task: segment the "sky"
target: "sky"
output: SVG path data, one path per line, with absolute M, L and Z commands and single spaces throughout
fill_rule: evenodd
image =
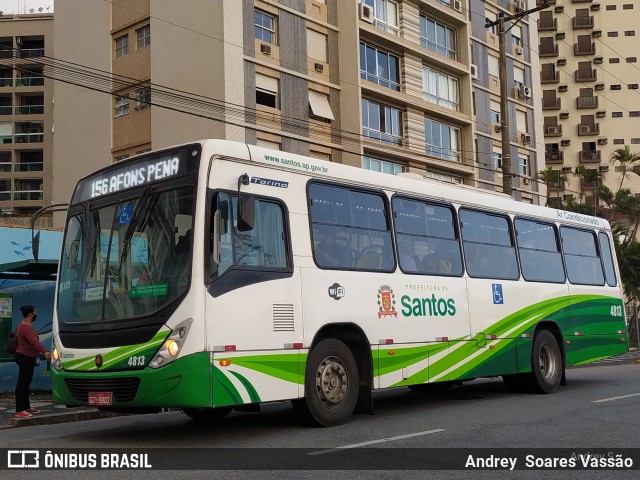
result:
M 6 15 L 17 13 L 29 13 L 29 9 L 33 9 L 36 14 L 39 8 L 43 8 L 43 12 L 47 13 L 47 7 L 49 7 L 49 13 L 53 13 L 54 0 L 0 0 L 0 10 Z

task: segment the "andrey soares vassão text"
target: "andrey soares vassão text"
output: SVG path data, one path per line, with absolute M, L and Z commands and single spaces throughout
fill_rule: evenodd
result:
M 533 455 L 526 455 L 521 468 L 540 469 L 551 468 L 560 469 L 565 468 L 569 469 L 573 468 L 596 469 L 602 468 L 609 469 L 628 469 L 633 467 L 634 463 L 633 459 L 626 457 L 618 453 L 609 452 L 605 454 L 577 453 L 567 457 L 544 457 Z M 469 455 L 465 464 L 465 468 L 479 469 L 504 469 L 515 470 L 518 466 L 519 457 L 500 457 L 492 455 L 484 457 Z

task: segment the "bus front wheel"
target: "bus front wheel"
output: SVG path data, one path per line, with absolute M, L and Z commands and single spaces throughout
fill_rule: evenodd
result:
M 340 425 L 346 423 L 353 412 L 357 403 L 359 387 L 359 376 L 356 362 L 349 348 L 339 340 L 331 338 L 320 341 L 311 351 L 308 357 L 305 374 L 305 398 L 294 403 L 294 408 L 316 424 L 326 427 Z
M 559 388 L 562 375 L 563 365 L 562 357 L 558 343 L 554 335 L 549 330 L 541 330 L 535 335 L 532 352 L 532 371 L 530 375 L 530 386 L 533 391 L 548 394 L 556 392 Z

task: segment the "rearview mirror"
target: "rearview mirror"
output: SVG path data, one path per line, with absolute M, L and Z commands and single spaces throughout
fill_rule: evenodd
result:
M 237 230 L 242 232 L 247 231 L 253 230 L 254 226 L 254 197 L 251 195 L 243 195 L 239 200 Z

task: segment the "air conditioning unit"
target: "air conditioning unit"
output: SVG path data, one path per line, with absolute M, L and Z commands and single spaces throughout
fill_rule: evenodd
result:
M 565 58 L 559 58 L 556 62 L 557 65 L 559 66 L 563 66 L 567 65 L 567 59 Z
M 500 133 L 502 130 L 502 126 L 498 124 L 494 125 L 494 130 L 496 133 Z
M 601 172 L 608 172 L 609 170 L 609 166 L 607 165 L 602 165 L 598 167 Z
M 590 6 L 591 11 L 599 11 L 600 9 L 601 8 L 599 3 L 592 3 L 591 8 Z
M 564 11 L 564 6 L 559 5 L 555 7 L 555 13 L 563 13 Z
M 596 83 L 594 87 L 595 90 L 604 90 L 605 88 L 605 87 L 604 83 Z
M 478 69 L 476 65 L 475 64 L 471 64 L 470 67 L 470 73 L 472 78 L 474 79 L 478 79 Z
M 522 180 L 524 185 L 529 185 L 530 183 L 530 179 L 528 178 L 523 178 L 523 180 Z
M 572 171 L 572 167 L 568 166 L 570 167 L 562 167 L 562 172 L 565 173 L 571 173 Z
M 607 117 L 606 116 L 606 110 L 599 110 L 597 111 L 596 112 L 596 117 L 601 118 Z
M 555 126 L 551 126 L 547 127 L 547 133 L 550 134 L 558 134 L 559 132 L 559 127 Z
M 566 84 L 560 84 L 558 87 L 558 91 L 561 92 L 567 92 L 568 90 L 568 85 Z
M 561 111 L 559 114 L 559 118 L 562 119 L 568 119 L 570 115 L 569 111 Z
M 518 13 L 525 11 L 527 9 L 527 5 L 525 0 L 516 0 L 514 3 L 515 12 Z
M 462 2 L 459 0 L 454 0 L 453 5 L 454 10 L 461 13 L 462 11 Z
M 563 31 L 560 31 L 556 32 L 555 36 L 557 40 L 562 40 L 566 38 L 566 33 Z
M 594 29 L 592 32 L 592 37 L 597 38 L 602 36 L 602 30 L 598 29 Z
M 527 145 L 531 143 L 531 135 L 527 134 L 521 134 L 521 140 L 524 145 Z
M 373 8 L 363 2 L 361 2 L 359 8 L 359 13 L 360 19 L 368 23 L 374 24 L 373 23 L 374 21 Z
M 593 58 L 593 63 L 596 64 L 602 64 L 604 60 L 602 56 L 597 56 Z
M 530 99 L 532 96 L 531 87 L 530 87 L 526 85 L 521 85 L 519 91 L 520 97 L 526 99 Z
M 519 46 L 516 46 L 514 50 L 516 55 L 523 55 L 523 48 Z
M 600 145 L 606 145 L 608 142 L 608 138 L 604 137 L 600 137 L 602 138 L 598 138 L 597 144 Z
M 324 65 L 321 63 L 314 63 L 314 68 L 316 72 L 322 73 L 324 70 Z
M 561 146 L 569 146 L 571 144 L 571 140 L 569 139 L 562 139 L 560 143 L 561 143 Z
M 266 44 L 260 44 L 260 52 L 263 54 L 267 55 L 271 55 L 271 46 Z

